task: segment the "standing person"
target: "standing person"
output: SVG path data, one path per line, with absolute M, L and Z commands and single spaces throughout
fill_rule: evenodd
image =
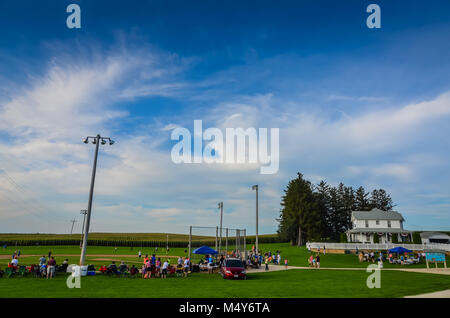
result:
M 277 259 L 278 266 L 279 265 L 281 265 L 281 256 L 279 252 Z
M 166 278 L 167 277 L 167 273 L 169 265 L 168 260 L 167 260 L 163 263 L 162 270 L 162 278 Z
M 267 255 L 265 258 L 265 271 L 268 271 L 269 269 L 269 259 Z
M 44 255 L 39 259 L 39 266 L 41 266 L 46 263 L 46 259 Z
M 183 263 L 183 260 L 181 256 L 179 256 L 177 264 L 180 265 L 184 264 Z
M 152 265 L 150 259 L 147 259 L 147 261 L 145 265 L 145 274 L 144 278 L 151 278 L 152 270 Z
M 48 260 L 47 267 L 47 279 L 52 278 L 53 278 L 54 274 L 55 274 L 55 270 L 56 262 L 54 259 L 54 257 L 50 257 L 52 258 Z
M 142 255 L 142 253 L 140 249 L 138 253 L 138 258 L 141 259 Z
M 17 250 L 15 250 L 12 255 L 12 259 L 14 259 L 15 258 L 17 254 Z
M 308 252 L 311 253 L 311 246 L 312 245 L 308 244 Z
M 323 254 L 326 255 L 326 246 L 324 246 L 323 249 Z
M 156 261 L 156 274 L 159 278 L 160 274 L 161 266 L 161 261 L 159 257 Z
M 184 276 L 187 277 L 188 277 L 188 275 L 190 264 L 189 258 L 186 258 L 184 262 Z
M 52 253 L 51 249 L 48 253 L 48 259 L 50 260 Z
M 312 254 L 311 254 L 309 258 L 309 267 L 313 267 L 314 265 L 314 258 Z
M 316 266 L 319 270 L 320 268 L 320 256 L 321 255 L 317 254 L 316 259 Z
M 285 258 L 284 262 L 285 266 L 286 271 L 288 268 L 288 260 L 289 259 Z
M 148 262 L 149 258 L 148 259 L 148 254 L 146 254 L 144 258 L 144 264 L 146 264 Z
M 18 252 L 17 256 L 20 257 L 21 253 L 21 251 L 19 249 Z

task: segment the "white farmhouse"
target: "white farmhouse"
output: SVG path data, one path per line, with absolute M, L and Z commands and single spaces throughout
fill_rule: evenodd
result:
M 352 223 L 352 229 L 347 231 L 347 238 L 349 242 L 370 243 L 374 243 L 374 236 L 376 232 L 379 238 L 379 243 L 392 243 L 392 234 L 396 233 L 398 237 L 398 242 L 412 241 L 412 232 L 403 229 L 403 222 L 405 221 L 401 214 L 395 211 L 383 211 L 375 208 L 370 211 L 352 211 L 351 221 Z

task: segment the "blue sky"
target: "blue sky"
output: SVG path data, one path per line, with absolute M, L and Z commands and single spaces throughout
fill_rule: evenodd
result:
M 80 143 L 82 137 L 99 133 L 113 137 L 117 142 L 114 146 L 101 148 L 93 212 L 92 231 L 150 232 L 187 232 L 189 224 L 217 226 L 219 218 L 216 202 L 224 201 L 224 225 L 254 231 L 254 195 L 250 185 L 260 184 L 261 233 L 273 233 L 276 229 L 283 189 L 298 170 L 315 183 L 322 179 L 332 184 L 364 185 L 368 190 L 381 187 L 390 192 L 409 229 L 450 230 L 450 57 L 450 2 L 444 1 L 251 1 L 73 1 L 3 1 L 0 5 L 0 178 L 0 232 L 68 232 L 71 218 L 79 218 L 75 231 L 80 231 L 80 209 L 86 209 L 93 148 Z M 175 164 L 170 160 L 171 128 L 179 126 L 193 129 L 194 119 L 202 119 L 204 127 L 280 128 L 280 171 L 274 175 L 261 175 L 258 168 L 250 165 L 233 166 L 197 164 Z M 368 29 L 366 8 L 372 2 L 381 6 L 382 29 Z M 81 29 L 68 29 L 66 8 L 72 2 L 81 6 Z

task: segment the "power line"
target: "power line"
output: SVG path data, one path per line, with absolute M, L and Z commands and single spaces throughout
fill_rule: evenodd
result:
M 71 234 L 72 236 L 74 224 L 77 222 L 75 218 L 74 219 L 70 221 L 72 223 L 70 235 Z

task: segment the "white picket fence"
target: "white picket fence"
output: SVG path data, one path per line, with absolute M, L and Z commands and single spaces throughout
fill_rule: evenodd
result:
M 433 243 L 431 244 L 409 244 L 377 243 L 379 244 L 373 243 L 328 243 L 312 242 L 308 242 L 305 246 L 315 249 L 320 248 L 321 250 L 325 247 L 330 250 L 332 249 L 341 250 L 378 250 L 386 250 L 397 247 L 401 246 L 414 251 L 422 251 L 425 249 L 436 249 L 445 251 L 450 252 L 450 244 Z

